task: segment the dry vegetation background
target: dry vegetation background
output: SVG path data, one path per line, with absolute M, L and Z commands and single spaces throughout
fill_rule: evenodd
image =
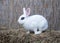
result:
M 60 0 L 0 0 L 0 43 L 60 43 Z M 23 7 L 27 7 L 26 8 L 30 7 L 31 9 L 31 15 L 38 14 L 40 14 L 44 16 L 44 18 L 45 16 L 49 23 L 49 28 L 50 29 L 46 30 L 46 32 L 39 34 L 41 35 L 28 34 L 24 33 L 27 31 L 23 31 L 25 30 L 21 27 L 22 26 L 18 24 L 17 21 L 20 15 L 23 13 L 22 10 Z

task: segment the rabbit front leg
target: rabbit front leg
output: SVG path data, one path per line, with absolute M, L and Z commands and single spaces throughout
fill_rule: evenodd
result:
M 34 31 L 34 34 L 39 34 L 43 32 L 39 30 L 38 32 L 36 28 Z
M 25 32 L 28 34 L 31 32 L 29 31 Z

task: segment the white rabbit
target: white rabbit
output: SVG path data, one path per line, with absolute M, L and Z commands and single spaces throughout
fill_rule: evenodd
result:
M 38 34 L 42 33 L 42 31 L 46 30 L 48 27 L 48 23 L 46 19 L 41 15 L 35 15 L 29 16 L 30 14 L 30 8 L 25 9 L 24 7 L 23 10 L 23 14 L 19 17 L 18 21 L 20 25 L 21 23 L 25 29 L 28 30 L 27 33 L 30 33 L 30 31 L 34 31 L 34 34 Z

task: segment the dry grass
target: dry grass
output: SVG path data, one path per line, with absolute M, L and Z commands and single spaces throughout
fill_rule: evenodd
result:
M 7 29 L 4 27 L 5 28 L 0 28 L 0 43 L 60 43 L 60 31 L 50 30 L 52 31 L 48 30 L 46 32 L 42 33 L 39 35 L 30 34 L 26 34 L 24 30 L 22 29 Z

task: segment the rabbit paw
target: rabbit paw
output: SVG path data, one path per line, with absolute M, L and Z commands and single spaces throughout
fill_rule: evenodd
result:
M 43 32 L 41 31 L 36 31 L 33 33 L 37 34 L 41 34 Z
M 25 32 L 28 34 L 31 32 L 29 31 Z

